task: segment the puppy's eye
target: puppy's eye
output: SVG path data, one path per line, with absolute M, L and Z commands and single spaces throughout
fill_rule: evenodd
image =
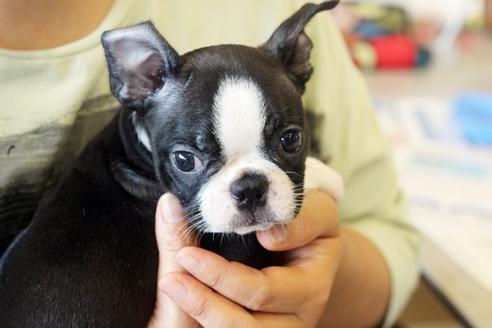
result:
M 181 172 L 191 173 L 200 171 L 203 167 L 202 163 L 193 153 L 185 151 L 177 151 L 172 154 L 173 163 Z
M 290 129 L 286 131 L 285 131 L 281 137 L 280 142 L 284 151 L 289 153 L 293 153 L 297 152 L 301 150 L 303 146 L 303 135 L 301 130 L 297 129 Z

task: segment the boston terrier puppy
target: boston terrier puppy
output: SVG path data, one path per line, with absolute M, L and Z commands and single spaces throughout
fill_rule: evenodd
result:
M 263 45 L 256 48 L 237 45 L 222 45 L 198 49 L 180 56 L 149 22 L 103 33 L 102 40 L 109 68 L 111 90 L 122 106 L 112 122 L 84 149 L 74 167 L 61 181 L 58 187 L 44 197 L 29 227 L 16 239 L 0 262 L 0 327 L 145 327 L 154 309 L 158 253 L 154 233 L 154 212 L 159 196 L 166 192 L 173 192 L 185 207 L 190 226 L 200 235 L 200 245 L 227 258 L 260 268 L 273 264 L 276 258 L 259 244 L 255 232 L 291 222 L 299 211 L 303 200 L 304 178 L 309 142 L 301 96 L 313 70 L 309 62 L 312 43 L 303 31 L 305 26 L 316 13 L 333 8 L 339 2 L 330 1 L 319 4 L 307 4 L 280 25 Z M 310 184 L 328 191 L 336 198 L 341 196 L 341 179 L 327 167 L 313 159 L 308 159 L 317 175 Z

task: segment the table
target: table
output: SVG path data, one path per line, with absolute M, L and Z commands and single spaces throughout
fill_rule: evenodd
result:
M 457 146 L 457 154 L 453 154 L 453 146 L 446 146 L 439 142 L 432 142 L 429 146 L 425 139 L 415 134 L 403 141 L 393 134 L 401 132 L 399 127 L 391 129 L 392 122 L 386 122 L 386 116 L 380 111 L 391 111 L 393 106 L 405 115 L 416 107 L 429 108 L 440 115 L 443 109 L 455 95 L 467 90 L 492 92 L 492 37 L 482 36 L 472 40 L 461 49 L 452 51 L 435 61 L 429 69 L 418 71 L 373 72 L 365 74 L 371 93 L 375 97 L 379 115 L 382 119 L 382 124 L 395 146 L 395 157 L 398 169 L 402 175 L 402 185 L 409 190 L 411 219 L 423 233 L 422 258 L 423 275 L 450 303 L 472 327 L 492 327 L 492 288 L 491 277 L 483 276 L 491 270 L 482 266 L 492 265 L 492 183 L 488 183 L 492 177 L 492 150 L 485 149 L 468 151 Z M 448 176 L 452 177 L 452 172 L 443 172 L 443 168 L 465 170 L 460 173 L 472 172 L 485 175 L 476 177 L 476 189 L 472 181 L 459 181 L 466 184 L 467 192 L 453 194 L 450 190 L 448 197 L 432 199 L 440 206 L 449 206 L 455 202 L 468 202 L 469 207 L 461 206 L 461 212 L 453 212 L 457 220 L 452 222 L 447 212 L 436 212 L 433 204 L 424 204 L 429 199 L 419 198 L 418 193 L 438 192 L 440 186 L 448 182 L 451 191 L 454 180 L 446 180 Z M 459 224 L 463 224 L 463 230 L 470 228 L 472 232 L 480 234 L 480 242 L 488 243 L 482 252 L 476 243 L 477 239 L 461 240 L 449 237 L 455 235 Z M 425 189 L 418 185 L 418 180 L 431 175 L 431 169 L 435 169 L 436 186 L 433 190 Z M 446 155 L 452 160 L 456 160 L 459 166 L 446 166 Z M 477 207 L 484 211 L 480 213 L 470 213 Z M 473 250 L 466 250 L 467 246 L 475 246 Z M 490 253 L 490 265 L 485 262 Z M 472 225 L 482 223 L 480 229 Z M 485 179 L 481 184 L 479 179 Z M 469 153 L 473 160 L 469 160 Z

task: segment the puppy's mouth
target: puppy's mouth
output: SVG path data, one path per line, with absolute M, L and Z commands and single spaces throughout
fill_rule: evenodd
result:
M 230 231 L 240 235 L 244 235 L 250 233 L 263 230 L 269 230 L 273 225 L 280 223 L 272 215 L 270 210 L 263 210 L 255 213 L 250 213 L 242 215 L 238 215 L 231 223 Z
M 211 226 L 212 225 L 204 225 L 204 232 L 213 233 L 227 233 L 225 234 L 233 233 L 243 235 L 259 231 L 267 230 L 277 225 L 286 225 L 293 221 L 295 216 L 293 215 L 287 218 L 279 219 L 274 216 L 271 211 L 263 210 L 254 214 L 238 213 L 231 218 L 224 218 L 223 224 Z
M 276 224 L 272 222 L 264 222 L 262 223 L 256 223 L 249 225 L 237 226 L 232 229 L 234 233 L 241 235 L 243 235 L 258 231 L 267 230 L 271 228 Z

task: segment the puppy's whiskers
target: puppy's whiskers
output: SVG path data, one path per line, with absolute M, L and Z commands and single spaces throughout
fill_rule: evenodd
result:
M 297 172 L 293 171 L 285 171 L 285 173 L 289 175 L 290 174 L 295 175 L 301 178 L 305 177 Z
M 195 244 L 198 244 L 202 237 L 204 233 L 203 231 L 206 227 L 206 223 L 202 220 L 202 216 L 199 210 L 199 204 L 192 204 L 184 208 L 186 215 L 186 219 L 188 223 L 188 226 L 180 232 L 179 239 L 191 239 L 193 234 L 195 235 L 194 240 Z

